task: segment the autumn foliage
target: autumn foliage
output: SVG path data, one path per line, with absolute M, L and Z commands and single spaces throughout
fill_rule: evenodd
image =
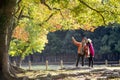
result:
M 23 41 L 28 41 L 29 33 L 25 31 L 24 27 L 17 26 L 14 30 L 13 33 L 12 37 L 17 38 L 15 39 L 19 39 Z
M 94 32 L 95 29 L 97 29 L 93 26 L 86 24 L 83 28 L 84 30 Z

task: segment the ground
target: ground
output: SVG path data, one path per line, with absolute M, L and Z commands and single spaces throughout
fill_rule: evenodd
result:
M 115 67 L 98 66 L 97 66 L 94 66 L 94 68 L 84 67 L 77 67 L 79 68 L 73 67 L 66 67 L 62 69 L 56 70 L 27 70 L 23 73 L 18 74 L 16 75 L 20 77 L 23 76 L 28 76 L 29 78 L 29 80 L 120 80 L 120 68 L 119 66 Z

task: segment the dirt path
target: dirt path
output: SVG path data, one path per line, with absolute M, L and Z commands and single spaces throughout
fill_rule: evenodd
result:
M 49 71 L 43 70 L 38 70 L 34 71 L 36 70 L 27 71 L 24 73 L 18 74 L 19 78 L 21 76 L 27 76 L 31 79 L 28 80 L 120 80 L 120 67 L 107 67 L 103 66 L 105 67 L 101 66 L 103 67 L 98 66 L 98 67 L 91 68 L 85 67 L 80 67 L 76 68 L 72 67 L 68 67 L 61 70 L 47 70 Z

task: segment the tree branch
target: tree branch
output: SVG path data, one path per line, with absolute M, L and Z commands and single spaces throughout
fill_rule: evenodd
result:
M 23 13 L 24 7 L 23 7 L 20 12 L 20 14 L 19 14 L 17 19 L 20 20 L 21 18 L 25 18 L 32 19 L 31 17 L 27 15 L 23 15 Z M 30 16 L 30 13 L 29 14 Z
M 49 17 L 40 24 L 39 25 L 41 26 L 46 22 L 50 20 L 50 18 L 55 14 L 53 13 L 49 15 Z
M 23 7 L 20 12 L 20 14 L 19 14 L 17 19 L 19 20 L 21 18 L 24 8 L 25 7 Z
M 29 16 L 25 15 L 21 15 L 21 18 L 24 18 L 33 19 Z
M 105 23 L 105 19 L 104 16 L 99 12 L 103 12 L 104 11 L 99 11 L 93 8 L 87 4 L 82 0 L 78 0 L 87 7 L 99 14 L 102 18 L 103 22 L 103 24 L 107 24 Z
M 111 10 L 110 13 L 116 15 L 120 15 L 120 14 L 112 12 Z M 107 10 L 107 12 L 108 12 L 108 11 Z
M 17 11 L 12 15 L 14 15 L 19 12 L 20 8 L 20 5 L 19 5 L 22 0 L 20 0 L 16 3 L 18 4 L 18 8 Z
M 51 8 L 46 2 L 46 0 L 40 0 L 41 4 L 45 5 L 49 10 L 56 10 L 60 12 L 60 14 L 64 19 L 63 13 L 62 15 L 61 9 L 55 8 Z
M 54 13 L 53 13 L 44 21 L 46 22 L 52 17 Z
M 61 13 L 59 14 L 64 18 L 63 14 L 62 13 L 61 9 L 55 8 L 52 9 L 57 10 Z
M 49 10 L 53 10 L 52 9 L 47 3 L 46 5 L 46 0 L 40 0 L 41 4 L 45 5 Z

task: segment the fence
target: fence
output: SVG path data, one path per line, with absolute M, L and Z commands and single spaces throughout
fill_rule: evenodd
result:
M 45 65 L 46 69 L 47 70 L 48 70 L 48 66 L 51 65 L 59 65 L 61 69 L 63 69 L 63 65 L 66 64 L 75 64 L 75 62 L 63 62 L 63 60 L 62 60 L 59 62 L 48 62 L 48 60 L 45 61 L 47 62 L 36 63 L 32 63 L 30 60 L 28 63 L 29 70 L 33 69 L 32 68 L 32 65 L 36 65 L 40 64 L 41 65 Z M 110 61 L 106 60 L 104 61 L 94 62 L 94 64 L 101 65 L 102 64 L 106 66 L 114 65 L 115 64 L 120 65 L 120 60 L 118 61 Z M 13 60 L 13 65 L 16 66 L 16 62 L 14 61 Z M 85 62 L 85 64 L 88 64 L 88 62 Z M 23 62 L 23 64 L 24 64 L 24 63 Z

